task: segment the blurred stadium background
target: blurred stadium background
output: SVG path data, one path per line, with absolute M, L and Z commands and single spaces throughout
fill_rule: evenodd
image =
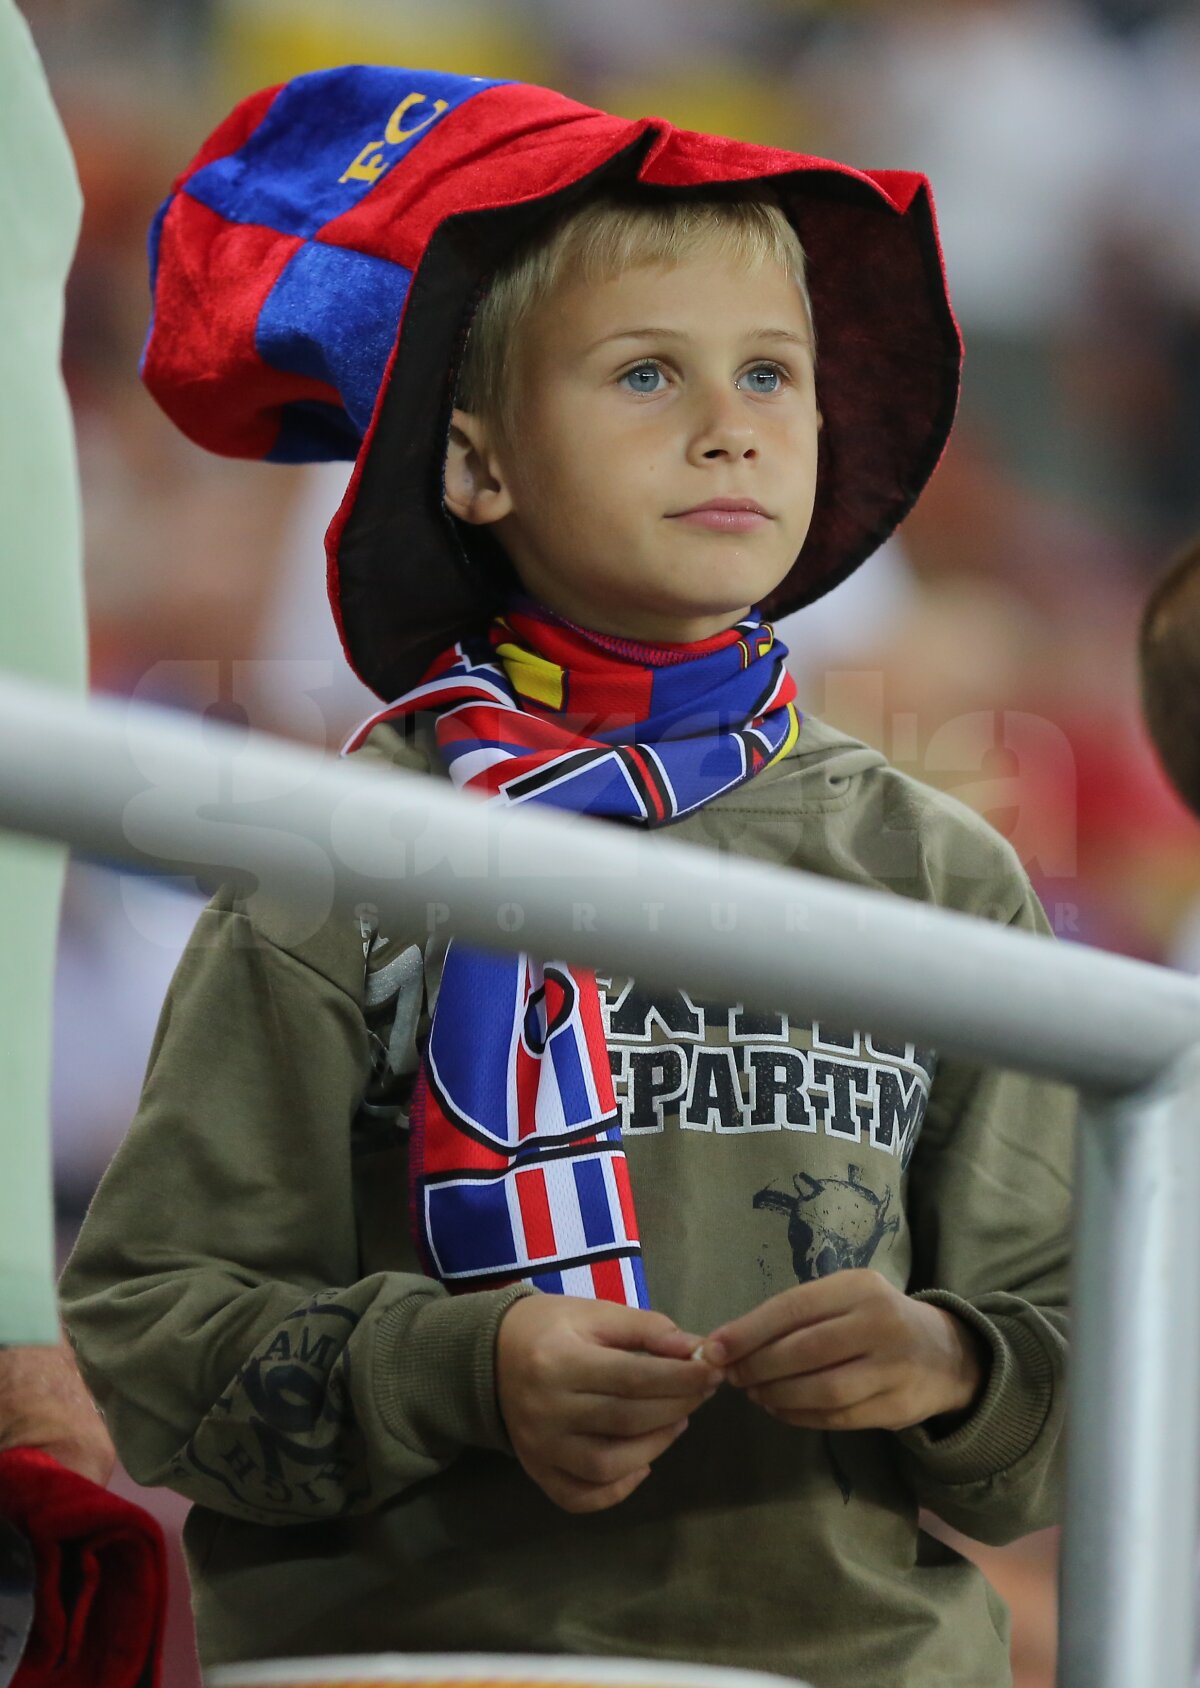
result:
M 147 323 L 146 229 L 172 177 L 237 97 L 308 69 L 360 59 L 542 81 L 604 108 L 871 165 L 922 169 L 932 177 L 968 357 L 960 425 L 947 459 L 899 538 L 835 595 L 783 624 L 805 707 L 878 745 L 900 766 L 971 803 L 1014 841 L 1061 936 L 1195 971 L 1200 964 L 1200 860 L 1195 827 L 1160 775 L 1139 723 L 1133 648 L 1139 607 L 1152 579 L 1200 525 L 1200 12 L 1171 0 L 630 0 L 22 0 L 74 147 L 87 208 L 68 298 L 65 365 L 79 432 L 93 685 L 335 746 L 372 701 L 345 671 L 324 601 L 322 537 L 349 470 L 268 467 L 213 460 L 178 436 L 139 387 L 135 371 Z M 70 871 L 60 938 L 53 1107 L 62 1248 L 133 1111 L 162 993 L 200 905 L 198 891 L 76 862 Z M 1016 1688 L 1049 1688 L 1054 1665 L 1054 1534 L 999 1551 L 966 1545 L 1013 1604 Z M 198 1683 L 178 1546 L 167 1682 L 182 1688 Z M 177 1534 L 183 1506 L 121 1480 Z

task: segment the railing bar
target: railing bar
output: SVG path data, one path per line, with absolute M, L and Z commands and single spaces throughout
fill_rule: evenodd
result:
M 1191 1688 L 1196 1611 L 1198 1479 L 1200 1475 L 1200 1274 L 1196 1259 L 1196 1193 L 1200 1186 L 1200 1063 L 1194 1053 L 1159 1088 L 1138 1098 L 1085 1098 L 1078 1143 L 1068 1434 L 1068 1500 L 1062 1569 L 1059 1688 Z
M 171 711 L 98 698 L 85 705 L 53 689 L 0 679 L 0 824 L 143 867 L 260 877 L 316 929 L 333 905 L 372 902 L 396 917 L 441 920 L 474 941 L 581 963 L 763 1009 L 788 1009 L 1116 1094 L 1147 1084 L 1200 1035 L 1200 984 L 1164 969 L 1024 933 L 913 901 L 638 831 L 531 807 L 503 812 L 455 792 L 445 781 L 335 762 L 314 751 Z

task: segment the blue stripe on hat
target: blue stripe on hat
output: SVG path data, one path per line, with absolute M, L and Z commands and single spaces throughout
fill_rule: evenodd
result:
M 260 356 L 273 367 L 331 385 L 339 392 L 360 439 L 366 433 L 413 274 L 400 264 L 319 242 L 307 242 L 290 258 L 264 302 L 256 325 L 255 346 Z
M 138 372 L 141 377 L 145 366 L 146 357 L 154 331 L 156 315 L 155 303 L 160 249 L 164 222 L 173 202 L 173 195 L 161 204 L 152 222 L 148 237 L 148 253 L 150 277 L 151 305 L 150 320 L 139 359 Z
M 507 1201 L 505 1179 L 428 1186 L 426 1193 L 428 1232 L 442 1276 L 507 1270 L 519 1263 Z
M 159 257 L 163 227 L 167 215 L 174 201 L 173 196 L 163 202 L 158 209 L 151 224 L 148 236 L 148 249 L 151 295 L 153 297 L 157 284 Z
M 429 71 L 374 66 L 345 66 L 299 76 L 280 91 L 261 122 L 237 152 L 206 165 L 186 182 L 184 191 L 230 221 L 266 226 L 290 235 L 309 237 L 348 211 L 448 113 L 499 81 Z

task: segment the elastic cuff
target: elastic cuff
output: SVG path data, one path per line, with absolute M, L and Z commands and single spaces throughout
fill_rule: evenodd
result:
M 500 1321 L 516 1300 L 538 1291 L 526 1283 L 464 1295 L 405 1298 L 381 1317 L 378 1340 L 381 1362 L 374 1367 L 376 1404 L 386 1430 L 410 1445 L 415 1431 L 425 1445 L 449 1443 L 509 1453 L 511 1447 L 498 1405 L 495 1378 L 495 1344 Z
M 991 1369 L 984 1393 L 965 1421 L 947 1436 L 935 1439 L 923 1425 L 899 1432 L 899 1439 L 936 1481 L 950 1486 L 986 1480 L 1007 1471 L 1033 1446 L 1045 1422 L 1053 1397 L 1054 1371 L 1052 1360 L 1034 1334 L 1017 1318 L 990 1319 L 969 1302 L 947 1291 L 929 1290 L 916 1293 L 912 1299 L 943 1308 L 975 1329 L 991 1349 Z

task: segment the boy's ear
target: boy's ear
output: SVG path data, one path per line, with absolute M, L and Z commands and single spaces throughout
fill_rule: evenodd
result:
M 479 415 L 455 408 L 450 425 L 444 472 L 444 504 L 451 514 L 471 524 L 483 525 L 499 521 L 513 510 L 513 502 L 504 473 L 491 443 L 487 426 Z

